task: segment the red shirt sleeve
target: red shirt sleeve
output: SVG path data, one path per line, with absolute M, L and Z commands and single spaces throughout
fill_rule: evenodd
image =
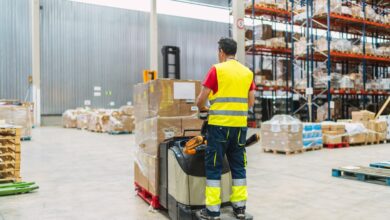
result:
M 253 91 L 256 90 L 257 87 L 256 86 L 253 80 L 252 83 L 250 87 L 249 91 Z
M 205 80 L 203 82 L 203 86 L 204 86 L 212 90 L 214 94 L 218 91 L 218 86 L 217 75 L 216 68 L 213 66 L 209 71 L 206 76 Z

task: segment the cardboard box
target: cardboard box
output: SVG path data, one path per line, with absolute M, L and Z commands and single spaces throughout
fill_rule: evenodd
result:
M 378 132 L 386 132 L 388 128 L 387 121 L 381 120 L 370 120 L 368 124 L 368 129 L 371 130 Z
M 369 143 L 373 143 L 379 141 L 377 140 L 378 138 L 376 133 L 368 132 L 366 138 L 366 142 Z
M 387 140 L 387 132 L 385 133 L 376 133 L 376 141 L 379 141 L 377 142 L 382 141 L 383 141 Z
M 149 111 L 150 117 L 157 117 L 155 116 L 166 117 L 189 116 L 197 113 L 197 108 L 195 102 L 197 96 L 200 92 L 201 88 L 201 84 L 200 81 L 186 80 L 158 79 L 149 82 Z
M 325 134 L 324 132 L 323 137 L 323 143 L 326 144 L 339 144 L 343 142 L 343 137 L 341 135 L 337 135 Z
M 140 147 L 142 151 L 151 155 L 158 155 L 158 145 L 165 140 L 173 137 L 182 136 L 184 131 L 189 129 L 196 130 L 200 130 L 203 123 L 200 119 L 188 117 L 154 117 L 143 121 L 136 124 L 135 137 L 136 144 Z M 192 132 L 185 135 L 191 136 L 198 135 L 201 132 Z
M 158 157 L 149 155 L 139 151 L 140 152 L 136 152 L 136 159 L 134 165 L 134 181 L 154 195 L 159 195 L 159 168 Z
M 352 112 L 352 121 L 357 122 L 367 122 L 374 119 L 375 117 L 375 113 L 368 111 L 364 110 L 362 111 Z
M 135 120 L 137 121 L 141 121 L 147 118 L 149 118 L 149 85 L 146 83 L 139 83 L 134 86 L 133 91 L 134 112 Z
M 361 134 L 356 134 L 349 137 L 349 143 L 352 144 L 358 144 L 365 143 L 365 141 L 366 143 L 367 133 L 359 133 Z

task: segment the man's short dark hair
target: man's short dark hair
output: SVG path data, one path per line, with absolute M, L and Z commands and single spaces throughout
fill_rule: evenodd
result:
M 222 38 L 218 41 L 219 49 L 221 50 L 227 55 L 235 55 L 237 51 L 237 42 L 230 38 Z

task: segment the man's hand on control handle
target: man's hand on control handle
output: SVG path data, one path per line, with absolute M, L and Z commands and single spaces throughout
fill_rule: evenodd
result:
M 199 110 L 198 116 L 200 118 L 198 119 L 207 120 L 208 116 L 209 108 L 205 106 L 203 107 Z

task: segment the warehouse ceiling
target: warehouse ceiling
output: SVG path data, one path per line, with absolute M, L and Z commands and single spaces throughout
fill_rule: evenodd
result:
M 173 1 L 185 2 L 195 4 L 207 5 L 213 7 L 217 7 L 228 8 L 229 6 L 229 1 L 231 0 L 175 0 Z

